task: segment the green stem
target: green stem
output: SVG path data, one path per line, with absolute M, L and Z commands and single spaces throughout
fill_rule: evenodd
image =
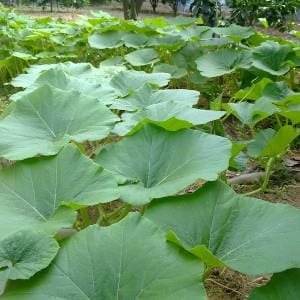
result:
M 251 133 L 251 136 L 254 137 L 255 133 L 254 127 L 252 125 L 248 125 L 249 128 Z
M 261 187 L 257 189 L 250 192 L 244 193 L 243 196 L 249 196 L 253 195 L 262 191 Z
M 97 219 L 97 224 L 101 225 L 101 224 L 105 223 L 105 225 L 109 225 L 117 222 L 124 218 L 131 210 L 131 205 L 127 204 L 123 204 L 123 205 L 119 207 L 111 213 L 106 213 L 102 206 L 100 205 L 98 206 L 99 216 L 98 221 Z
M 269 181 L 271 173 L 272 166 L 274 161 L 274 157 L 270 157 L 267 163 L 267 165 L 265 171 L 266 172 L 263 183 L 262 183 L 261 187 L 257 189 L 247 193 L 243 194 L 245 196 L 249 196 L 255 194 L 259 192 L 263 192 L 267 191 L 267 188 Z
M 85 208 L 81 208 L 80 211 L 80 215 L 82 220 L 83 226 L 84 228 L 90 225 L 91 224 L 90 217 L 88 211 L 88 207 L 83 207 Z
M 97 219 L 97 224 L 101 225 L 101 224 L 107 220 L 107 215 L 103 207 L 102 208 L 102 204 L 100 204 L 96 207 L 98 208 L 99 216 L 98 221 Z
M 117 223 L 118 222 L 122 219 L 130 212 L 132 208 L 131 205 L 127 204 L 125 204 L 121 209 L 117 210 L 117 213 L 113 213 L 108 217 L 109 224 Z
M 280 119 L 277 113 L 276 112 L 275 116 L 277 123 L 281 129 L 282 125 L 282 124 Z
M 266 173 L 263 183 L 261 187 L 262 191 L 265 191 L 268 185 L 270 177 L 272 165 L 274 161 L 274 157 L 272 157 L 268 160 L 266 168 Z

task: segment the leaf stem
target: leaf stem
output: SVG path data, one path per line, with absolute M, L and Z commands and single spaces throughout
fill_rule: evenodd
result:
M 274 161 L 274 157 L 270 157 L 272 158 L 269 158 L 268 163 L 267 161 L 266 172 L 265 177 L 263 183 L 261 187 L 262 191 L 265 191 L 268 185 L 270 177 L 271 171 L 272 166 Z
M 276 112 L 275 116 L 277 123 L 281 129 L 282 125 L 282 124 L 280 119 L 277 113 Z
M 264 192 L 268 189 L 267 188 L 269 181 L 271 173 L 272 166 L 274 161 L 274 157 L 270 157 L 268 161 L 265 170 L 265 174 L 263 182 L 260 188 L 257 189 L 247 193 L 242 194 L 245 196 L 249 196 L 255 194 L 259 192 Z
M 80 215 L 82 220 L 83 228 L 87 227 L 87 226 L 91 225 L 90 217 L 88 211 L 88 207 L 83 207 L 85 208 L 81 208 L 80 211 Z

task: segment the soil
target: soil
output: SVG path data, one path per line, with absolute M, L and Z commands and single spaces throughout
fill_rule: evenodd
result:
M 71 8 L 59 8 L 58 11 L 55 7 L 52 13 L 48 10 L 43 11 L 40 7 L 29 7 L 25 6 L 18 9 L 21 13 L 24 13 L 32 17 L 37 18 L 42 18 L 50 16 L 54 18 L 68 20 L 75 20 L 79 18 L 79 15 L 84 15 L 91 16 L 92 12 L 103 11 L 108 13 L 113 16 L 123 18 L 122 4 L 113 1 L 111 5 L 103 5 L 77 9 Z M 160 17 L 158 16 L 172 17 L 173 15 L 172 9 L 168 6 L 158 2 L 157 12 L 155 15 L 153 12 L 150 3 L 146 2 L 143 5 L 142 10 L 139 16 L 140 19 L 151 18 Z

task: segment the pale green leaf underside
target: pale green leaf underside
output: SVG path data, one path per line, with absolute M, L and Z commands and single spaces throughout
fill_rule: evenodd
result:
M 161 128 L 148 124 L 135 134 L 127 137 L 117 143 L 104 148 L 95 160 L 115 175 L 121 185 L 120 186 L 121 199 L 128 203 L 140 205 L 144 204 L 150 201 L 154 198 L 159 198 L 175 194 L 190 184 L 194 183 L 197 179 L 212 180 L 217 179 L 219 173 L 227 168 L 230 155 L 231 143 L 225 138 L 207 134 L 200 131 L 186 129 L 175 132 L 170 132 L 166 131 Z
M 60 70 L 68 75 L 87 80 L 92 80 L 92 78 L 96 79 L 96 75 L 100 76 L 99 75 L 100 70 L 95 68 L 89 63 L 79 63 L 65 62 L 67 63 L 50 64 L 34 65 L 27 69 L 27 73 L 18 75 L 17 77 L 12 80 L 11 84 L 16 87 L 21 87 L 26 88 L 32 85 L 32 83 L 36 81 L 41 74 L 45 71 L 52 69 Z
M 140 88 L 146 84 L 152 84 L 157 86 L 162 87 L 167 85 L 170 79 L 170 74 L 166 73 L 148 73 L 141 71 L 129 70 L 125 70 L 127 71 L 122 71 L 114 76 L 110 82 L 111 86 L 117 90 L 121 96 L 126 96 L 131 92 L 136 90 Z
M 65 145 L 71 141 L 79 142 L 100 140 L 108 135 L 111 128 L 118 119 L 118 117 L 96 99 L 85 96 L 76 91 L 66 92 L 46 86 L 42 86 L 24 97 L 15 103 L 11 113 L 0 122 L 0 156 L 13 160 L 19 160 L 40 155 L 55 155 Z
M 0 281 L 22 279 L 27 279 L 29 278 L 39 271 L 47 267 L 57 254 L 59 247 L 58 243 L 51 237 L 43 233 L 38 232 L 36 231 L 22 230 L 10 235 L 3 239 L 0 239 Z
M 251 275 L 267 274 L 284 270 L 294 267 L 300 267 L 300 214 L 299 210 L 291 206 L 279 204 L 274 204 L 253 198 L 244 197 L 235 193 L 225 184 L 218 181 L 206 184 L 193 194 L 161 199 L 152 202 L 144 215 L 159 225 L 167 232 L 171 230 L 184 247 L 205 261 L 210 266 L 223 264 L 237 271 Z M 175 240 L 174 236 L 170 239 Z
M 58 209 L 63 203 L 71 203 L 79 205 L 91 205 L 102 202 L 108 202 L 117 199 L 119 195 L 117 185 L 113 177 L 101 167 L 80 153 L 75 147 L 67 146 L 56 156 L 40 158 L 30 159 L 17 163 L 9 168 L 1 170 L 0 175 L 0 237 L 10 233 L 27 227 L 32 228 L 42 228 L 52 233 L 56 233 L 60 228 L 72 226 L 76 214 L 67 208 L 62 208 Z
M 176 131 L 181 129 L 193 127 L 193 126 L 207 123 L 221 118 L 226 112 L 196 109 L 180 103 L 178 102 L 169 101 L 156 104 L 147 107 L 145 110 L 134 113 L 125 113 L 121 116 L 123 122 L 117 123 L 113 131 L 120 135 L 132 134 L 142 128 L 144 124 L 151 123 L 170 131 Z
M 167 102 L 172 101 L 183 105 L 192 106 L 198 103 L 200 93 L 198 91 L 183 89 L 166 89 L 158 90 L 154 89 L 151 85 L 146 84 L 132 94 L 124 98 L 118 100 L 114 102 L 111 106 L 111 108 L 128 111 L 132 111 L 144 109 L 154 104 L 159 104 L 163 102 Z
M 49 268 L 26 282 L 20 281 L 10 285 L 6 293 L 1 298 L 5 300 L 21 299 L 26 300 L 55 299 L 73 300 L 126 299 L 139 299 L 198 300 L 206 300 L 207 298 L 201 278 L 204 271 L 202 263 L 186 252 L 175 246 L 165 241 L 165 234 L 155 225 L 150 221 L 135 214 L 131 214 L 120 223 L 104 228 L 92 226 L 77 234 L 63 244 L 57 257 Z
M 95 83 L 87 81 L 85 78 L 77 77 L 69 75 L 65 72 L 59 68 L 54 68 L 52 69 L 46 70 L 40 74 L 40 76 L 27 88 L 23 91 L 13 94 L 10 98 L 11 100 L 16 101 L 20 99 L 25 95 L 30 93 L 39 87 L 45 85 L 49 85 L 61 90 L 66 91 L 70 91 L 74 90 L 79 92 L 90 97 L 98 99 L 102 103 L 107 105 L 112 103 L 118 96 L 116 92 L 107 82 L 101 83 Z

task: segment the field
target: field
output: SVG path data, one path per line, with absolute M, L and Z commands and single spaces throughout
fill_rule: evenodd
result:
M 62 18 L 58 12 L 53 18 L 34 11 L 26 12 L 31 17 L 0 7 L 0 14 L 0 251 L 0 299 L 16 300 L 65 299 L 179 299 L 241 299 L 300 299 L 300 178 L 299 124 L 300 120 L 300 32 L 296 30 L 270 36 L 254 28 L 235 25 L 220 27 L 204 27 L 201 19 L 184 16 L 150 18 L 146 12 L 139 21 L 124 21 L 119 18 L 119 9 L 113 16 L 102 11 L 76 15 L 72 12 Z

